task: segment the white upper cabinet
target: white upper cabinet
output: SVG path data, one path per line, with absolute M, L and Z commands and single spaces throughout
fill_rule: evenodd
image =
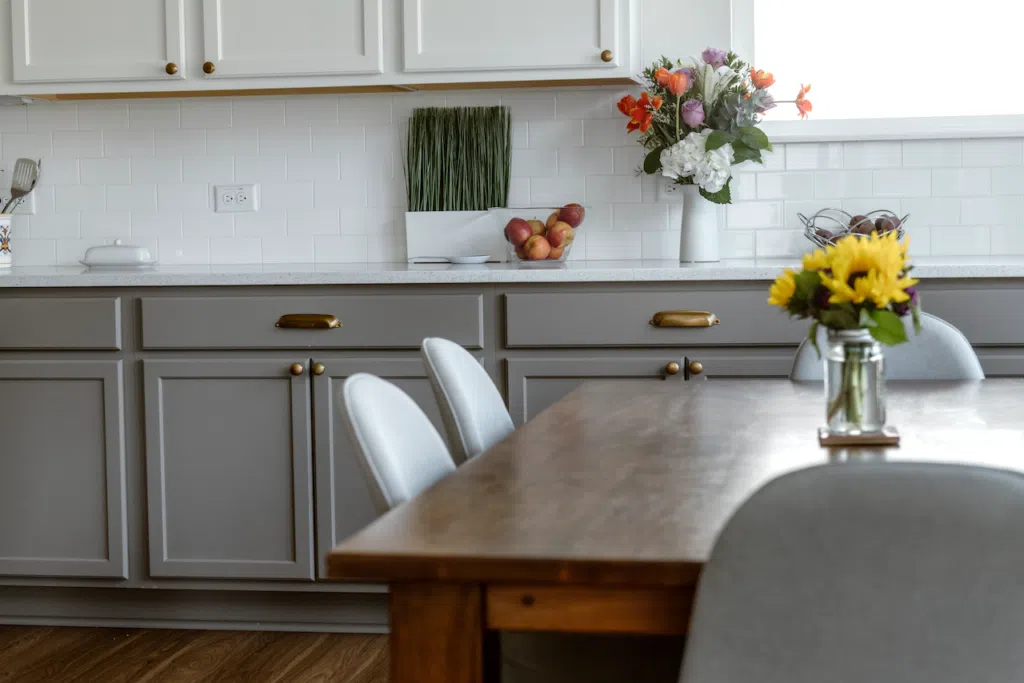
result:
M 185 77 L 184 18 L 183 0 L 11 0 L 13 59 L 13 79 L 17 83 L 141 80 L 177 80 Z
M 596 77 L 629 76 L 630 25 L 633 18 L 629 0 L 410 0 L 404 0 L 404 68 L 406 72 L 441 71 L 589 70 Z
M 382 0 L 203 0 L 205 61 L 203 71 L 212 78 L 238 77 L 308 76 L 346 74 L 374 74 L 383 72 L 383 37 Z

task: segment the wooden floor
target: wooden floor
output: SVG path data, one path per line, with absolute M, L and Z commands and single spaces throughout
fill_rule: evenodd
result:
M 387 683 L 387 636 L 294 633 L 15 627 L 0 626 L 0 683 Z

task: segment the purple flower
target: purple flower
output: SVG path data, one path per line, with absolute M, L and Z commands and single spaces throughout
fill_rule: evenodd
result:
M 691 67 L 686 67 L 678 69 L 673 73 L 686 75 L 689 84 L 692 86 L 695 80 L 695 69 Z
M 757 95 L 759 102 L 757 109 L 757 114 L 762 114 L 776 107 L 776 104 L 773 97 L 770 93 L 764 92 Z
M 705 120 L 705 114 L 701 101 L 694 99 L 690 99 L 683 104 L 682 111 L 682 118 L 686 125 L 692 128 L 698 127 Z
M 702 60 L 707 64 L 711 65 L 715 70 L 726 64 L 727 56 L 725 51 L 715 48 L 709 47 L 702 52 Z
M 906 316 L 910 311 L 912 306 L 916 306 L 919 305 L 919 296 L 915 287 L 909 287 L 904 291 L 911 296 L 909 302 L 897 303 L 893 303 L 892 308 L 893 312 L 900 316 Z
M 831 291 L 826 286 L 819 286 L 813 297 L 812 303 L 812 307 L 817 310 L 825 310 L 829 308 L 830 304 Z

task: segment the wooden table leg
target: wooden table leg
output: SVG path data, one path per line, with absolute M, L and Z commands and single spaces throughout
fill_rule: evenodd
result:
M 390 637 L 391 683 L 485 683 L 485 628 L 483 612 L 483 591 L 481 586 L 472 584 L 417 583 L 399 583 L 390 585 Z

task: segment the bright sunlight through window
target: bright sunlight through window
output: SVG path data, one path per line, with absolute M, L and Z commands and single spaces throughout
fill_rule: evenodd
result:
M 776 83 L 772 90 L 777 99 L 793 99 L 802 83 L 811 83 L 814 120 L 1024 114 L 1024 89 L 1014 86 L 1024 40 L 1020 31 L 1024 21 L 1024 3 L 1019 0 L 973 0 L 965 4 L 941 0 L 754 0 L 754 62 L 757 67 L 775 73 Z M 767 120 L 796 119 L 795 107 L 782 105 L 768 115 Z

